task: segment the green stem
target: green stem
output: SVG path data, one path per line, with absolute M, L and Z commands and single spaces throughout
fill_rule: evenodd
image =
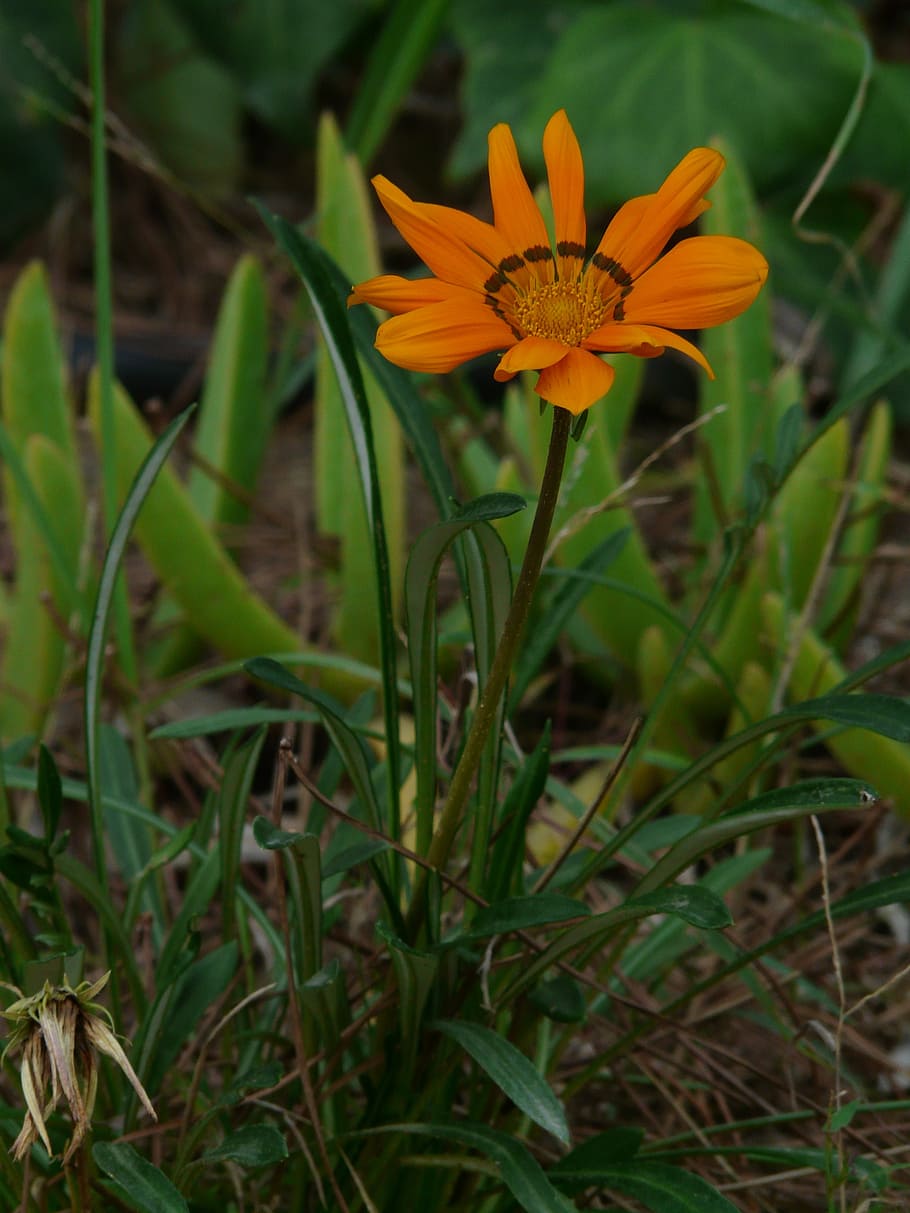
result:
M 494 724 L 498 708 L 526 622 L 539 577 L 559 493 L 568 441 L 573 418 L 567 410 L 554 407 L 550 444 L 535 515 L 508 616 L 479 702 L 434 835 L 427 853 L 427 859 L 432 867 L 441 870 L 445 865 L 464 814 L 470 791 L 490 730 Z M 406 918 L 409 938 L 415 938 L 424 913 L 427 870 L 422 868 Z

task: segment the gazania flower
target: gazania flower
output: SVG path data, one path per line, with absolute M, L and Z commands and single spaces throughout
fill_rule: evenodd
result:
M 113 1031 L 107 1010 L 93 1000 L 109 979 L 108 973 L 93 983 L 81 982 L 74 989 L 67 983 L 55 987 L 47 983 L 37 995 L 21 998 L 1 1013 L 13 1025 L 3 1053 L 22 1048 L 21 1081 L 26 1110 L 22 1127 L 10 1151 L 20 1161 L 39 1138 L 50 1156 L 53 1152 L 45 1120 L 64 1099 L 73 1121 L 73 1132 L 64 1154 L 64 1163 L 70 1160 L 91 1127 L 98 1080 L 97 1051 L 108 1056 L 120 1066 L 149 1115 L 157 1119 L 150 1100 Z
M 522 172 L 510 128 L 500 123 L 489 134 L 489 174 L 494 220 L 492 225 L 453 208 L 415 202 L 381 175 L 372 182 L 392 221 L 434 276 L 416 280 L 384 275 L 355 286 L 348 303 L 367 302 L 394 314 L 377 331 L 376 346 L 389 361 L 408 369 L 442 374 L 481 354 L 503 351 L 494 376 L 503 382 L 521 371 L 540 371 L 535 391 L 544 399 L 577 415 L 610 391 L 615 371 L 598 355 L 618 351 L 651 358 L 671 347 L 686 354 L 713 375 L 701 350 L 671 330 L 708 328 L 734 318 L 753 302 L 767 275 L 767 262 L 753 246 L 733 237 L 701 236 L 685 239 L 661 256 L 671 236 L 709 207 L 704 195 L 719 177 L 725 162 L 717 151 L 698 147 L 685 156 L 655 193 L 634 198 L 622 206 L 588 260 L 583 202 L 583 160 L 566 112 L 560 110 L 548 122 L 542 142 L 554 215 L 555 241 L 552 247 L 546 225 Z

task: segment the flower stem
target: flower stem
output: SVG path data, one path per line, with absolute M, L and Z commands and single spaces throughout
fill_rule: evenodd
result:
M 444 867 L 463 817 L 470 791 L 490 730 L 494 725 L 498 708 L 526 622 L 539 577 L 559 493 L 572 417 L 567 410 L 554 407 L 550 443 L 535 514 L 526 550 L 503 631 L 460 758 L 453 775 L 448 794 L 427 854 L 428 863 L 437 870 Z M 426 869 L 422 869 L 406 918 L 409 938 L 415 938 L 425 909 Z

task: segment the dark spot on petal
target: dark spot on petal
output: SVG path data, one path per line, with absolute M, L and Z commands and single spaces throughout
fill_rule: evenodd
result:
M 562 257 L 573 257 L 583 259 L 585 255 L 585 250 L 584 246 L 577 242 L 569 241 L 559 241 L 556 247 L 557 254 Z
M 631 287 L 633 281 L 632 277 L 618 261 L 601 253 L 596 253 L 592 259 L 592 264 L 597 268 L 605 272 L 619 285 L 625 287 Z
M 534 263 L 549 261 L 553 261 L 553 255 L 552 250 L 547 246 L 541 245 L 537 245 L 529 248 L 524 251 L 524 257 L 527 262 Z

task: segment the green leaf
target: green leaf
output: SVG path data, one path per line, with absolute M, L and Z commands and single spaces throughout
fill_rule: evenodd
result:
M 671 913 L 698 928 L 714 930 L 721 929 L 732 924 L 733 920 L 728 908 L 720 897 L 710 889 L 699 885 L 674 885 L 637 895 L 631 899 L 631 904 L 645 906 L 653 912 Z
M 592 911 L 584 902 L 555 893 L 541 893 L 535 895 L 511 898 L 491 905 L 479 911 L 473 919 L 467 935 L 458 938 L 482 938 L 549 924 L 554 924 L 589 915 Z
M 361 738 L 347 723 L 341 714 L 340 705 L 316 689 L 308 687 L 277 662 L 268 658 L 255 658 L 245 663 L 244 668 L 250 676 L 304 698 L 317 708 L 328 733 L 342 760 L 369 822 L 375 830 L 382 827 L 381 815 L 374 791 L 371 772 L 372 764 Z
M 337 584 L 333 584 L 332 636 L 338 648 L 354 657 L 375 662 L 379 650 L 381 625 L 372 595 L 363 594 L 363 586 L 371 582 L 375 561 L 370 519 L 361 497 L 350 491 L 357 478 L 357 453 L 350 428 L 339 423 L 345 411 L 345 382 L 338 376 L 330 347 L 323 341 L 317 351 L 314 397 L 313 480 L 317 529 L 340 539 L 340 554 Z M 320 119 L 317 144 L 316 238 L 324 254 L 339 266 L 349 284 L 374 277 L 382 271 L 368 188 L 359 162 L 346 150 L 333 116 L 326 114 Z M 398 619 L 405 541 L 405 477 L 400 424 L 372 375 L 364 369 L 363 382 L 376 465 L 382 470 L 380 489 L 393 606 Z
M 503 901 L 511 891 L 517 892 L 521 885 L 522 866 L 524 859 L 527 822 L 545 788 L 550 762 L 551 728 L 548 720 L 534 749 L 521 766 L 506 795 L 499 818 L 502 828 L 494 844 L 488 870 L 485 895 L 490 902 Z
M 505 517 L 525 507 L 525 500 L 513 494 L 490 494 L 461 507 L 454 518 L 437 523 L 423 532 L 414 544 L 407 564 L 405 594 L 409 658 L 414 699 L 417 838 L 417 852 L 426 854 L 433 831 L 433 816 L 436 798 L 437 678 L 436 641 L 436 591 L 439 572 L 446 553 L 461 533 L 490 519 Z M 491 638 L 483 636 L 483 652 L 478 651 L 478 662 L 482 679 L 486 672 Z M 479 611 L 486 594 L 475 595 L 475 610 Z
M 381 839 L 364 839 L 363 841 L 352 845 L 341 850 L 328 862 L 324 864 L 322 872 L 323 881 L 343 873 L 358 865 L 368 861 L 389 848 L 389 843 Z
M 354 103 L 349 114 L 346 135 L 347 140 L 364 164 L 369 162 L 385 136 L 397 110 L 434 47 L 449 6 L 449 0 L 399 0 L 384 14 L 378 38 L 373 43 L 366 69 L 360 78 Z
M 224 68 L 202 52 L 183 15 L 184 4 L 156 0 L 142 0 L 129 6 L 117 24 L 119 37 L 115 48 L 111 48 L 116 66 L 120 95 L 130 123 L 142 130 L 142 137 L 183 185 L 222 196 L 237 187 L 244 161 L 242 97 L 236 80 Z
M 241 257 L 230 278 L 219 309 L 195 432 L 195 450 L 214 470 L 249 494 L 254 493 L 268 433 L 268 417 L 262 407 L 268 351 L 267 299 L 263 272 L 257 260 L 248 255 Z M 189 474 L 188 492 L 201 516 L 215 528 L 243 524 L 249 516 L 249 503 L 239 499 L 204 468 L 194 467 Z
M 318 246 L 281 217 L 273 215 L 260 205 L 260 214 L 280 246 L 289 257 L 306 287 L 337 377 L 356 458 L 356 464 L 373 551 L 379 627 L 386 751 L 386 782 L 389 832 L 394 839 L 400 835 L 400 753 L 396 667 L 396 644 L 388 546 L 383 518 L 382 495 L 369 406 L 343 300 L 334 287 L 331 262 Z
M 406 1123 L 383 1127 L 386 1131 L 434 1136 L 448 1143 L 457 1142 L 481 1152 L 494 1163 L 502 1180 L 513 1196 L 527 1213 L 574 1213 L 576 1207 L 553 1187 L 548 1177 L 526 1147 L 504 1133 L 479 1124 L 457 1123 Z
M 563 1107 L 546 1081 L 524 1054 L 498 1033 L 482 1026 L 461 1020 L 434 1021 L 433 1027 L 454 1041 L 470 1055 L 500 1089 L 526 1116 L 567 1145 L 570 1137 Z
M 254 839 L 260 847 L 266 850 L 281 850 L 293 845 L 305 836 L 299 832 L 286 830 L 273 824 L 269 819 L 261 815 L 257 815 L 253 822 L 253 831 Z
M 567 1180 L 585 1186 L 595 1186 L 618 1192 L 639 1201 L 655 1213 L 737 1213 L 735 1206 L 699 1176 L 660 1162 L 652 1162 L 640 1157 L 628 1162 L 616 1162 L 583 1170 L 559 1171 L 559 1181 Z
M 97 1142 L 91 1150 L 95 1162 L 102 1171 L 114 1180 L 122 1197 L 129 1206 L 144 1213 L 188 1213 L 188 1205 L 179 1192 L 161 1171 L 137 1152 L 134 1147 L 124 1143 Z
M 186 490 L 172 470 L 166 467 L 154 485 L 148 485 L 148 498 L 136 525 L 137 538 L 151 564 L 195 631 L 230 657 L 241 658 L 257 652 L 291 653 L 300 648 L 297 636 L 253 590 L 193 505 Z M 115 463 L 120 494 L 125 497 L 130 480 L 154 446 L 140 414 L 121 388 L 115 391 L 116 447 Z M 90 388 L 89 414 L 99 442 L 100 400 L 97 378 L 93 378 Z M 187 421 L 187 413 L 181 415 L 180 425 Z M 168 429 L 169 441 L 177 436 Z
M 298 142 L 311 129 L 310 100 L 319 73 L 353 36 L 369 7 L 361 0 L 339 0 L 328 6 L 321 0 L 235 0 L 226 8 L 221 0 L 181 0 L 181 11 L 203 48 L 225 65 L 244 90 L 246 103 L 263 119 L 291 141 Z
M 222 939 L 233 939 L 236 932 L 236 917 L 237 895 L 240 885 L 241 846 L 249 798 L 266 734 L 265 726 L 260 726 L 252 737 L 232 751 L 226 760 L 216 800 L 219 828 L 219 851 L 222 863 L 221 883 Z
M 529 992 L 528 997 L 529 1002 L 548 1018 L 555 1022 L 565 1024 L 574 1023 L 579 1024 L 585 1021 L 587 1011 L 584 993 L 579 983 L 565 974 L 558 974 L 555 978 L 542 982 Z
M 245 1125 L 228 1134 L 216 1148 L 206 1151 L 200 1158 L 200 1162 L 231 1161 L 246 1169 L 278 1164 L 288 1158 L 289 1152 L 284 1138 L 274 1125 L 264 1124 L 260 1125 Z
M 535 617 L 535 625 L 523 645 L 512 682 L 509 700 L 509 713 L 515 710 L 532 680 L 539 671 L 558 638 L 586 596 L 596 584 L 593 578 L 600 576 L 619 558 L 630 534 L 628 527 L 609 535 L 582 559 L 576 569 L 567 570 L 563 583 L 541 606 Z
M 39 751 L 38 774 L 38 799 L 45 827 L 45 840 L 49 845 L 56 836 L 62 810 L 62 786 L 60 776 L 52 755 L 45 745 L 41 744 Z
M 177 978 L 169 997 L 159 1005 L 166 1006 L 166 1013 L 158 1022 L 159 1030 L 148 1037 L 144 1043 L 142 1059 L 144 1080 L 150 1091 L 157 1091 L 165 1075 L 196 1028 L 203 1015 L 222 997 L 236 974 L 238 959 L 238 945 L 234 939 L 221 945 L 187 967 Z
M 752 180 L 760 189 L 779 181 L 811 181 L 807 164 L 820 162 L 837 134 L 863 71 L 864 53 L 850 30 L 820 30 L 738 5 L 720 5 L 694 12 L 677 5 L 620 3 L 588 5 L 556 44 L 538 83 L 536 100 L 523 117 L 520 145 L 536 151 L 545 122 L 560 104 L 567 109 L 585 154 L 586 179 L 596 197 L 616 201 L 655 190 L 666 173 L 690 150 L 719 136 L 738 151 Z M 615 83 L 598 107 L 588 104 L 606 78 Z M 650 130 L 647 152 L 643 156 L 638 131 Z
M 426 952 L 411 947 L 395 935 L 385 923 L 379 921 L 376 925 L 376 932 L 388 946 L 399 989 L 399 1018 L 401 1046 L 404 1057 L 406 1071 L 410 1074 L 414 1066 L 424 1013 L 429 998 L 436 982 L 440 959 L 438 954 Z
M 562 1184 L 562 1173 L 583 1172 L 595 1172 L 604 1167 L 626 1162 L 637 1154 L 644 1139 L 644 1131 L 638 1128 L 618 1127 L 597 1133 L 557 1161 L 549 1172 L 550 1177 L 555 1179 L 559 1176 L 558 1182 Z M 579 1182 L 578 1187 L 584 1186 Z

